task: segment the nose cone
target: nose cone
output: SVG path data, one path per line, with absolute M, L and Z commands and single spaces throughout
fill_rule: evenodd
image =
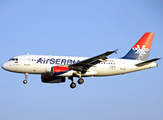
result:
M 1 67 L 5 70 L 8 70 L 8 64 L 7 63 L 4 63 L 4 65 L 3 63 Z

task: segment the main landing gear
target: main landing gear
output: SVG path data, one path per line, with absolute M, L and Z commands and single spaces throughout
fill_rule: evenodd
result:
M 25 73 L 25 80 L 23 82 L 25 85 L 28 81 L 27 82 L 28 73 Z
M 78 84 L 83 84 L 84 82 L 85 81 L 81 78 L 78 79 Z
M 74 83 L 73 78 L 72 76 L 67 78 L 69 79 L 73 82 L 70 84 L 70 86 L 72 89 L 76 87 L 76 83 Z M 81 78 L 78 79 L 78 84 L 80 84 L 84 83 L 84 80 Z

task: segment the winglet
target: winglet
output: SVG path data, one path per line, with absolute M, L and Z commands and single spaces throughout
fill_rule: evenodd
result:
M 113 53 L 116 53 L 117 54 L 118 49 L 117 49 L 113 51 L 108 51 L 105 53 L 101 55 L 103 55 L 107 56 Z
M 117 48 L 114 52 L 117 54 L 118 49 Z

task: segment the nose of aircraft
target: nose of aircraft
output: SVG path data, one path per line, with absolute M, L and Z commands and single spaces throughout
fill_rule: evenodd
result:
M 7 63 L 3 63 L 1 67 L 5 70 L 9 69 L 8 68 L 8 67 Z

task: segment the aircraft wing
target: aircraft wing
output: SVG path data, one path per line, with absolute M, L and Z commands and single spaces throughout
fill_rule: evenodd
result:
M 91 67 L 101 62 L 106 60 L 107 59 L 106 55 L 107 56 L 113 53 L 116 53 L 118 49 L 117 49 L 113 51 L 108 51 L 104 53 L 94 57 L 86 59 L 77 63 L 69 65 L 68 67 L 73 69 L 74 70 L 78 71 L 79 72 L 84 73 Z

